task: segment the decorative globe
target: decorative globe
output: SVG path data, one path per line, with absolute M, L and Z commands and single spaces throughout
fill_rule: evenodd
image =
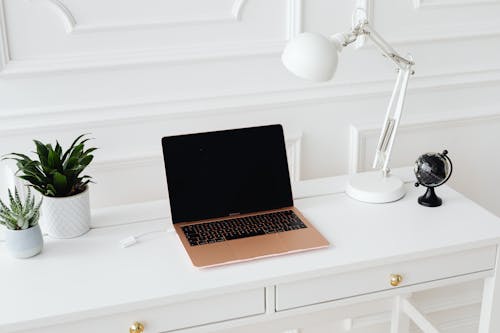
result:
M 430 207 L 436 207 L 441 205 L 442 201 L 435 193 L 434 188 L 444 184 L 450 177 L 452 172 L 452 163 L 447 155 L 448 151 L 444 149 L 443 153 L 427 153 L 422 155 L 416 160 L 414 170 L 417 181 L 416 186 L 422 185 L 428 188 L 424 196 L 419 197 L 418 202 L 422 205 Z
M 451 173 L 452 169 L 452 165 L 449 159 L 446 157 L 447 151 L 444 151 L 443 154 L 439 153 L 427 153 L 422 155 L 416 160 L 414 170 L 417 181 L 422 185 L 429 187 L 436 187 L 441 185 L 445 183 L 448 179 Z

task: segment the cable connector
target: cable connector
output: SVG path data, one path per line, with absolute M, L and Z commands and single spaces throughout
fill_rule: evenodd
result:
M 125 248 L 133 245 L 137 243 L 138 243 L 139 239 L 145 236 L 156 233 L 165 232 L 169 232 L 176 231 L 172 228 L 161 228 L 163 229 L 147 231 L 140 234 L 138 234 L 134 236 L 130 236 L 120 241 L 122 248 Z
M 121 240 L 120 243 L 122 247 L 123 248 L 124 248 L 128 247 L 137 243 L 137 238 L 135 236 L 131 236 Z

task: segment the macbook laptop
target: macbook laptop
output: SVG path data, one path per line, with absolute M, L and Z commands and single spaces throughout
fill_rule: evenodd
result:
M 290 182 L 283 131 L 281 125 L 266 126 L 164 137 L 162 142 L 172 219 L 176 231 L 194 266 L 199 267 L 207 267 L 271 256 L 326 247 L 330 244 L 294 206 Z

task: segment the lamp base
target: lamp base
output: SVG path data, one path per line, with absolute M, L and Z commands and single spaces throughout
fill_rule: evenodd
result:
M 377 171 L 373 172 L 366 172 L 353 174 L 349 180 L 346 189 L 346 193 L 351 197 L 357 200 L 370 203 L 383 203 L 396 201 L 402 198 L 406 193 L 403 181 L 395 176 L 390 175 L 384 176 L 381 171 Z

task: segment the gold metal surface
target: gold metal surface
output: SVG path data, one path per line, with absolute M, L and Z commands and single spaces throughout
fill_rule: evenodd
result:
M 138 322 L 134 322 L 130 327 L 129 332 L 132 333 L 143 333 L 144 331 L 144 325 L 142 323 Z
M 391 274 L 390 283 L 394 287 L 399 285 L 403 280 L 403 279 L 402 275 L 396 274 Z

